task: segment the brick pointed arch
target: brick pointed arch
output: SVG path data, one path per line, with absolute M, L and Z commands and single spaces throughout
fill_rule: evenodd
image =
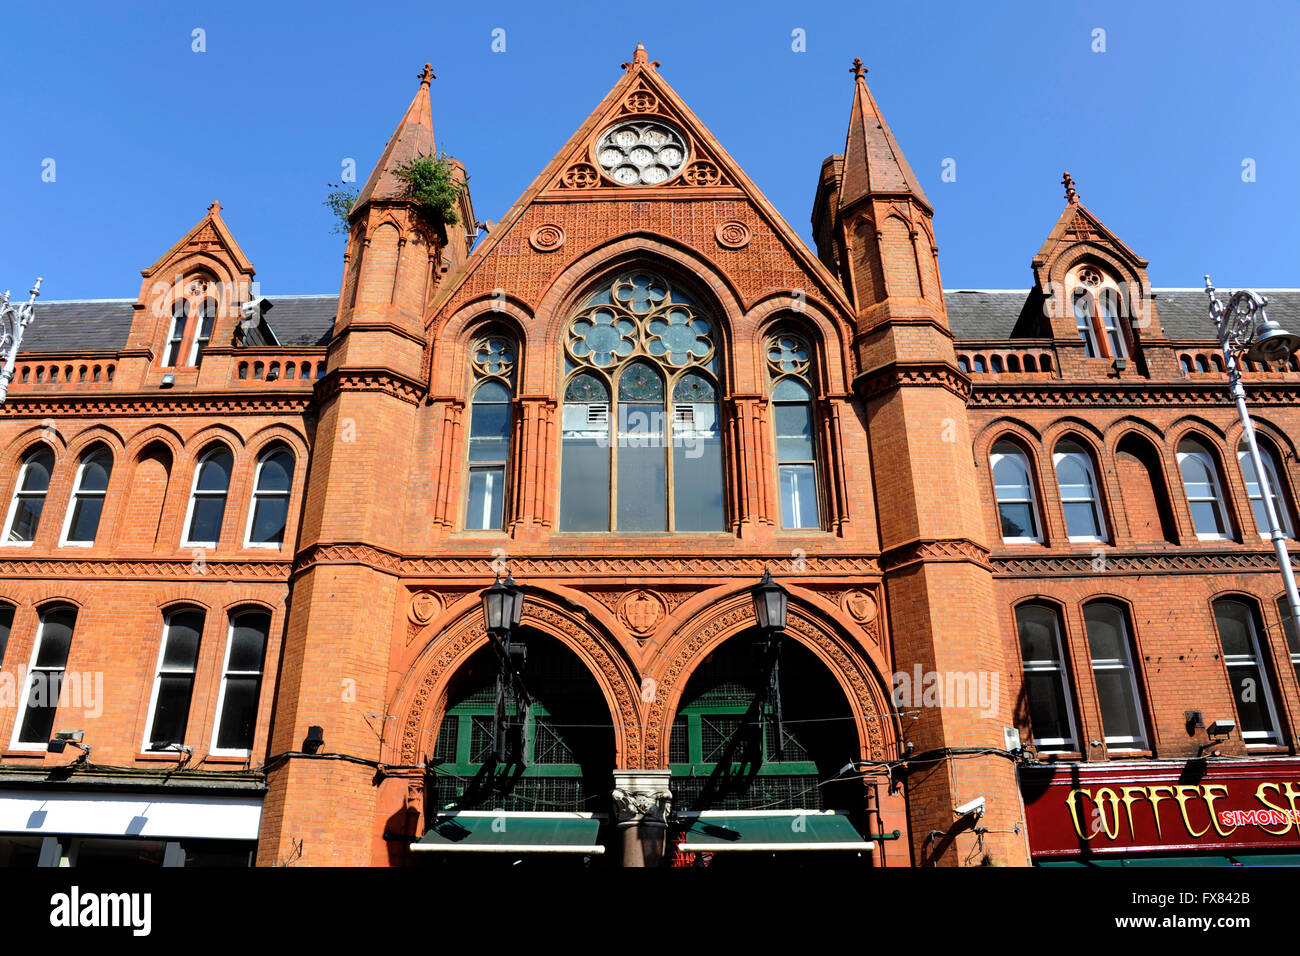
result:
M 793 592 L 788 607 L 786 635 L 813 653 L 834 676 L 853 715 L 863 759 L 884 761 L 897 757 L 899 738 L 896 715 L 879 667 L 818 610 L 803 605 Z M 669 732 L 688 681 L 697 666 L 716 648 L 754 625 L 752 598 L 746 590 L 718 600 L 686 622 L 663 647 L 658 656 L 659 666 L 650 673 L 655 693 L 646 717 L 645 766 L 651 769 L 667 769 Z
M 464 612 L 430 635 L 408 670 L 388 711 L 399 718 L 385 740 L 385 760 L 410 766 L 420 762 L 422 754 L 431 752 L 446 705 L 452 680 L 475 652 L 489 641 L 481 608 L 476 598 Z M 531 589 L 526 594 L 521 624 L 558 640 L 584 663 L 605 699 L 614 728 L 616 768 L 636 768 L 644 766 L 640 683 L 632 667 L 619 650 L 615 639 L 594 626 L 589 616 L 549 593 Z

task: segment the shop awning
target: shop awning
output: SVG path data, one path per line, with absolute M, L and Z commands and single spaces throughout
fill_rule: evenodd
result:
M 413 851 L 507 853 L 567 853 L 591 855 L 603 854 L 605 849 L 596 839 L 600 823 L 591 813 L 569 812 L 540 812 L 463 811 L 438 817 L 420 840 L 410 845 Z
M 1043 860 L 1035 861 L 1037 866 L 1058 868 L 1065 867 L 1140 868 L 1144 867 L 1171 868 L 1230 867 L 1237 865 L 1232 858 L 1220 855 L 1197 855 L 1195 856 L 1144 856 L 1122 857 L 1097 857 L 1086 860 L 1075 859 L 1063 860 Z
M 682 814 L 680 818 L 687 826 L 677 845 L 680 851 L 714 852 L 733 851 L 756 851 L 760 852 L 836 850 L 869 851 L 875 847 L 871 841 L 864 840 L 844 814 L 830 811 L 702 811 L 694 814 Z

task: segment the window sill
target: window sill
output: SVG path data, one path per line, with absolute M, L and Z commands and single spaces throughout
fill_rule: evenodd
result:
M 242 765 L 248 762 L 251 756 L 251 752 L 245 753 L 230 753 L 210 753 L 203 758 L 201 762 L 205 764 L 214 763 L 219 764 Z
M 21 758 L 44 759 L 48 752 L 46 745 L 38 748 L 26 749 L 18 747 L 11 747 L 0 752 L 0 758 L 4 759 Z
M 136 754 L 136 761 L 156 762 L 165 761 L 173 763 L 177 763 L 188 756 L 186 754 L 174 751 L 142 751 Z
M 1111 761 L 1133 760 L 1140 759 L 1152 759 L 1154 755 L 1153 751 L 1148 749 L 1136 750 L 1117 750 L 1111 747 L 1107 752 L 1106 760 Z
M 1276 742 L 1258 743 L 1252 743 L 1248 741 L 1244 743 L 1246 748 L 1252 755 L 1264 754 L 1275 755 L 1284 755 L 1289 754 L 1290 748 L 1282 744 Z

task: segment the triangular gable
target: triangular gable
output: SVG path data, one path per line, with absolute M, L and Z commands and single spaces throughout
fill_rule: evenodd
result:
M 1111 231 L 1077 199 L 1072 199 L 1067 205 L 1033 261 L 1036 266 L 1051 261 L 1059 250 L 1072 246 L 1080 242 L 1089 242 L 1111 248 L 1136 268 L 1143 269 L 1148 265 L 1147 261 L 1136 254 Z
M 508 239 L 522 250 L 528 237 L 520 225 L 535 204 L 559 200 L 615 199 L 625 202 L 694 198 L 738 201 L 737 206 L 748 201 L 803 275 L 813 277 L 819 292 L 847 313 L 853 309 L 839 281 L 813 253 L 699 119 L 657 71 L 658 62 L 651 62 L 639 46 L 632 62 L 624 64 L 625 73 L 461 267 L 437 292 L 430 314 L 431 321 L 443 307 L 465 298 L 463 291 L 470 280 Z M 691 140 L 691 152 L 681 172 L 661 186 L 623 186 L 610 182 L 593 162 L 592 149 L 597 138 L 610 126 L 628 115 L 661 116 L 682 130 Z M 496 283 L 529 300 L 519 283 Z M 725 259 L 726 248 L 713 258 Z
M 207 214 L 188 232 L 153 264 L 142 272 L 142 276 L 149 278 L 176 259 L 198 252 L 216 253 L 230 260 L 235 266 L 237 272 L 252 275 L 255 271 L 253 265 L 244 254 L 221 217 L 219 203 L 214 201 L 208 208 Z

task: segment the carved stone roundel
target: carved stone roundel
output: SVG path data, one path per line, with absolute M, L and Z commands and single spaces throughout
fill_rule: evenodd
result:
M 752 238 L 752 232 L 746 224 L 738 220 L 728 220 L 719 224 L 714 233 L 719 244 L 727 248 L 738 249 L 747 246 Z
M 441 602 L 437 595 L 426 591 L 422 591 L 413 596 L 410 609 L 409 616 L 412 622 L 421 625 L 425 624 L 441 611 L 442 607 Z
M 565 230 L 561 226 L 554 224 L 545 224 L 534 229 L 529 238 L 530 245 L 539 252 L 548 252 L 557 250 L 563 246 L 566 240 Z

